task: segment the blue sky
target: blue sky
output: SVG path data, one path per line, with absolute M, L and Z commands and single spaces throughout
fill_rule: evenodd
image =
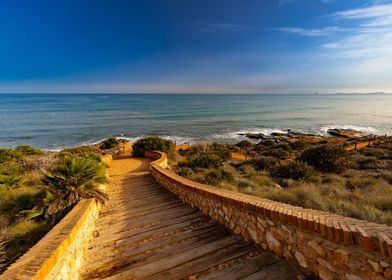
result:
M 0 92 L 55 92 L 144 93 L 148 92 L 195 93 L 314 93 L 392 91 L 392 1 L 368 0 L 141 0 L 69 0 L 65 1 L 49 0 L 14 0 L 0 2 Z

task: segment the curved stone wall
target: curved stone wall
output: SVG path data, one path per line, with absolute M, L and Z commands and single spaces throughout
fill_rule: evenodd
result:
M 95 226 L 95 222 L 98 216 L 101 205 L 93 199 L 83 199 L 75 205 L 71 211 L 34 246 L 20 258 L 15 262 L 0 276 L 0 280 L 23 279 L 78 279 L 83 256 L 88 244 L 92 237 Z M 112 156 L 102 156 L 102 161 L 109 165 L 112 160 Z M 107 186 L 99 186 L 103 189 Z
M 197 208 L 214 219 L 225 225 L 236 233 L 241 235 L 248 240 L 252 240 L 264 248 L 272 251 L 278 255 L 296 262 L 303 270 L 317 275 L 322 279 L 349 279 L 353 280 L 366 279 L 392 279 L 392 228 L 385 225 L 377 224 L 325 212 L 307 209 L 239 193 L 212 187 L 194 182 L 177 175 L 166 169 L 167 159 L 165 153 L 154 151 L 147 151 L 146 157 L 159 158 L 151 164 L 151 173 L 161 185 L 176 195 L 183 201 Z
M 163 152 L 159 151 L 147 150 L 146 152 L 145 150 L 144 156 L 147 158 L 155 159 L 155 161 L 151 162 L 151 165 L 159 166 L 163 168 L 167 168 L 168 164 L 168 161 L 167 154 Z

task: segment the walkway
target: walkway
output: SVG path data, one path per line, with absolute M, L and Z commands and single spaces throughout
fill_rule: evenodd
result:
M 286 262 L 233 234 L 196 209 L 182 202 L 175 196 L 158 185 L 148 171 L 149 159 L 122 159 L 114 161 L 110 169 L 109 202 L 104 206 L 96 223 L 96 230 L 85 258 L 82 275 L 83 279 L 243 279 L 297 279 L 302 276 L 297 269 Z

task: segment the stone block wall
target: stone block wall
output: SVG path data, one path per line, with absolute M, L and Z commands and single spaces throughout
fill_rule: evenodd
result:
M 175 174 L 161 166 L 162 162 L 159 159 L 151 164 L 151 172 L 159 184 L 178 196 L 183 201 L 199 209 L 206 214 L 228 227 L 237 234 L 241 234 L 246 240 L 254 241 L 265 249 L 272 251 L 279 256 L 290 260 L 296 263 L 306 272 L 317 275 L 322 279 L 348 279 L 352 280 L 369 279 L 392 279 L 392 228 L 387 226 L 341 216 L 325 212 L 302 208 L 257 197 L 234 192 L 196 183 Z M 146 156 L 157 158 L 160 152 L 148 152 Z

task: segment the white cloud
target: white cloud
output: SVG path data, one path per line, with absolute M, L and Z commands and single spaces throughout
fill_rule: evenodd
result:
M 337 19 L 342 20 L 351 21 L 355 20 L 357 25 L 353 32 L 342 39 L 336 40 L 322 45 L 325 49 L 329 49 L 334 51 L 336 55 L 342 58 L 354 58 L 358 60 L 375 59 L 387 59 L 390 63 L 392 60 L 392 4 L 387 4 L 385 5 L 378 5 L 338 12 L 332 15 Z
M 327 36 L 332 35 L 338 32 L 341 32 L 348 31 L 348 29 L 343 29 L 336 26 L 328 26 L 328 27 L 317 29 L 310 29 L 295 27 L 288 27 L 278 28 L 278 30 L 289 33 L 297 34 L 299 35 L 313 37 Z
M 336 12 L 334 15 L 335 17 L 345 19 L 373 19 L 378 20 L 387 18 L 387 19 L 392 17 L 392 4 L 385 4 L 383 5 L 376 5 L 368 7 L 353 9 L 344 11 Z

